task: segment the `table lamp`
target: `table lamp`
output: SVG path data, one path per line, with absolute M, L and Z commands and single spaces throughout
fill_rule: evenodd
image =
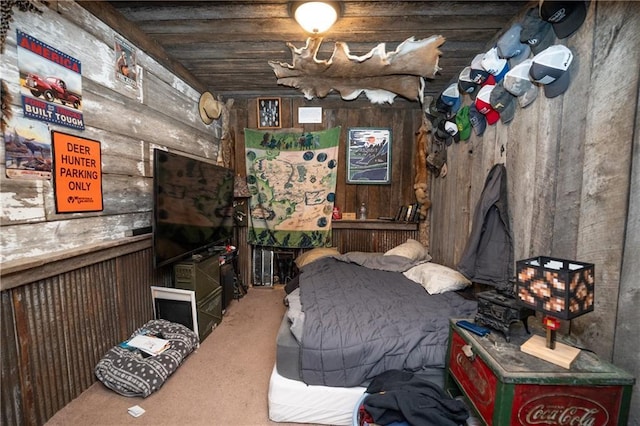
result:
M 594 264 L 542 256 L 516 261 L 517 288 L 516 293 L 520 303 L 544 314 L 543 323 L 546 329 L 546 339 L 535 335 L 521 346 L 522 351 L 568 369 L 581 350 L 556 341 L 556 332 L 560 324 L 559 319 L 570 320 L 586 313 L 593 311 L 595 294 L 594 289 L 595 279 Z

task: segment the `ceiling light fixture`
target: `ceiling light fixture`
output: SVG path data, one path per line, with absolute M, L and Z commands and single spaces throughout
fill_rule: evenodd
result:
M 314 1 L 310 2 L 294 2 L 290 8 L 295 19 L 302 28 L 309 33 L 318 34 L 326 32 L 337 20 L 339 15 L 340 7 L 337 2 L 321 2 Z

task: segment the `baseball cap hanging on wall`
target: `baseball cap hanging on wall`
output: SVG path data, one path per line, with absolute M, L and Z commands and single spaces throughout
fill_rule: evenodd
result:
M 526 13 L 521 23 L 522 29 L 520 35 L 520 41 L 529 45 L 534 55 L 539 53 L 553 44 L 555 40 L 555 35 L 553 31 L 552 26 L 549 22 L 545 21 L 540 18 L 538 7 L 531 7 Z
M 483 57 L 482 61 L 482 65 L 485 70 L 494 76 L 496 84 L 500 82 L 509 69 L 509 65 L 506 59 L 499 57 L 497 47 L 493 47 L 486 52 Z
M 482 65 L 482 60 L 484 56 L 484 53 L 480 53 L 475 56 L 471 63 L 470 68 L 470 78 L 476 83 L 481 86 L 488 85 L 495 85 L 495 80 L 494 76 L 489 73 Z
M 587 12 L 587 1 L 557 1 L 541 0 L 539 7 L 539 13 L 542 20 L 550 22 L 557 37 L 561 39 L 568 37 L 578 30 L 585 20 Z
M 517 97 L 520 107 L 524 108 L 531 104 L 537 97 L 539 88 L 531 82 L 530 74 L 530 70 L 532 63 L 532 59 L 527 59 L 510 70 L 505 76 L 503 84 L 505 89 Z
M 507 124 L 514 119 L 516 107 L 516 97 L 504 89 L 503 83 L 498 83 L 491 92 L 490 99 L 491 107 L 500 114 L 500 119 L 503 124 Z
M 471 124 L 469 114 L 470 106 L 466 105 L 461 108 L 457 113 L 455 118 L 459 133 L 460 140 L 465 141 L 469 139 L 471 135 Z
M 496 44 L 498 53 L 501 58 L 508 59 L 510 69 L 522 62 L 530 56 L 531 52 L 529 45 L 521 42 L 520 38 L 523 25 L 516 23 L 509 28 L 499 39 Z
M 457 82 L 456 83 L 452 83 L 441 93 L 440 97 L 443 103 L 450 107 L 452 113 L 455 114 L 459 109 L 461 105 L 460 95 Z
M 546 98 L 552 98 L 563 94 L 568 88 L 570 81 L 569 67 L 573 59 L 573 55 L 570 49 L 563 45 L 553 45 L 535 56 L 532 60 L 532 64 L 529 73 L 532 80 L 543 85 Z
M 475 103 L 476 108 L 479 112 L 485 116 L 487 124 L 492 125 L 496 123 L 500 118 L 500 114 L 496 111 L 495 111 L 491 105 L 491 93 L 495 85 L 486 85 L 481 88 L 476 98 Z
M 487 125 L 485 116 L 477 110 L 475 103 L 472 103 L 469 108 L 469 120 L 471 124 L 472 128 L 477 136 L 482 136 L 485 130 Z
M 480 85 L 473 80 L 471 76 L 471 67 L 467 66 L 460 72 L 458 80 L 458 84 L 460 92 L 468 94 L 474 100 L 480 87 Z

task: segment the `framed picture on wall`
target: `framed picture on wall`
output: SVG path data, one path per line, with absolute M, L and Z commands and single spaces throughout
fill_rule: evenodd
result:
M 281 99 L 277 97 L 275 98 L 258 98 L 257 106 L 258 110 L 258 129 L 268 129 L 281 128 Z
M 347 183 L 352 184 L 390 184 L 391 178 L 391 151 L 392 133 L 390 129 L 386 128 L 366 128 L 348 128 L 348 135 L 347 158 Z

